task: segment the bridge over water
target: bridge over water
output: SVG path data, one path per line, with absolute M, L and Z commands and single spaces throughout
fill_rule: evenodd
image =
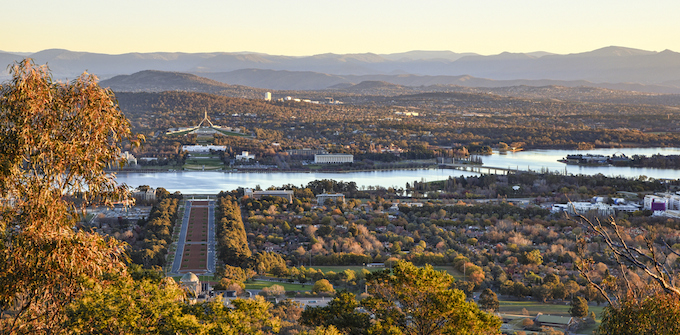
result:
M 439 166 L 440 169 L 453 169 L 478 173 L 483 174 L 501 174 L 508 175 L 506 174 L 525 173 L 533 173 L 533 171 L 527 171 L 516 169 L 486 166 L 474 164 L 447 163 L 446 163 L 440 163 Z

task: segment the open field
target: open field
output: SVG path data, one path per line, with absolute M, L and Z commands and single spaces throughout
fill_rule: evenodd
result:
M 524 301 L 500 300 L 500 313 L 513 314 L 521 315 L 524 308 L 528 311 L 530 315 L 534 316 L 539 312 L 544 314 L 565 316 L 569 316 L 569 301 L 565 301 L 560 304 L 552 304 L 546 303 L 546 304 L 534 301 Z M 589 305 L 589 313 L 594 311 L 598 319 L 604 307 L 604 306 Z
M 283 286 L 286 291 L 310 291 L 314 283 L 308 283 L 304 285 L 298 284 L 286 283 L 282 283 L 263 281 L 255 281 L 250 283 L 246 283 L 246 290 L 260 290 L 265 287 L 269 287 L 273 285 L 279 285 Z

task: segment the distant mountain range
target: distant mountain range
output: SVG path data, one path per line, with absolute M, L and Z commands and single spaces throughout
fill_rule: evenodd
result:
M 588 52 L 562 55 L 544 52 L 524 53 L 503 53 L 491 56 L 445 51 L 414 51 L 391 54 L 323 54 L 303 57 L 281 56 L 245 52 L 239 53 L 132 53 L 117 55 L 99 54 L 55 49 L 42 51 L 28 55 L 38 63 L 49 65 L 55 77 L 59 79 L 74 78 L 86 70 L 104 79 L 150 70 L 190 73 L 231 85 L 243 85 L 266 89 L 287 90 L 318 90 L 340 85 L 352 85 L 367 81 L 379 81 L 406 86 L 455 85 L 474 87 L 495 87 L 520 85 L 539 86 L 551 85 L 572 86 L 587 86 L 661 93 L 680 93 L 680 54 L 669 50 L 658 52 L 619 47 L 607 47 Z M 25 57 L 23 54 L 0 52 L 0 69 Z M 0 79 L 7 79 L 7 71 L 0 73 Z

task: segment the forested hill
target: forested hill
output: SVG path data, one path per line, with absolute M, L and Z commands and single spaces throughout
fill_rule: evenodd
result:
M 117 92 L 153 92 L 176 91 L 196 92 L 209 93 L 230 97 L 253 98 L 262 98 L 267 90 L 238 85 L 231 85 L 206 78 L 187 73 L 156 71 L 149 70 L 135 73 L 131 75 L 120 75 L 100 82 L 101 87 L 108 87 Z
M 253 112 L 273 113 L 282 107 L 267 103 L 263 100 L 228 97 L 214 94 L 176 91 L 168 91 L 166 92 L 124 92 L 116 93 L 119 105 L 124 114 L 131 120 L 135 129 L 145 128 L 160 129 L 182 126 L 195 125 L 202 119 L 205 111 L 207 111 L 211 120 L 217 124 L 221 124 L 221 118 L 227 117 L 233 114 L 243 114 Z
M 163 92 L 159 93 L 117 93 L 120 108 L 131 121 L 136 132 L 164 131 L 169 128 L 196 125 L 202 118 L 205 110 L 216 124 L 245 128 L 252 131 L 265 130 L 277 136 L 271 140 L 293 147 L 316 147 L 320 145 L 341 143 L 350 145 L 350 150 L 368 150 L 371 142 L 386 146 L 396 143 L 402 149 L 423 145 L 446 146 L 460 145 L 495 146 L 500 142 L 511 143 L 523 143 L 523 148 L 579 148 L 633 146 L 677 146 L 680 141 L 680 113 L 677 108 L 644 105 L 571 102 L 545 99 L 537 100 L 506 97 L 491 94 L 440 92 L 384 97 L 373 96 L 355 97 L 367 100 L 366 104 L 327 105 L 291 101 L 270 103 L 260 100 L 233 98 L 203 93 L 181 92 Z M 414 112 L 407 115 L 404 111 Z

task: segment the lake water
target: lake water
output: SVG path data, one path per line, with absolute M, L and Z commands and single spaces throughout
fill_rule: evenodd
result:
M 150 173 L 122 173 L 117 175 L 117 181 L 133 187 L 144 185 L 155 187 L 163 187 L 172 192 L 179 191 L 185 194 L 200 193 L 217 193 L 222 190 L 231 190 L 241 187 L 254 187 L 258 185 L 264 189 L 273 186 L 280 186 L 284 184 L 305 185 L 311 181 L 319 179 L 333 179 L 346 182 L 353 181 L 359 186 L 405 187 L 405 184 L 423 180 L 428 181 L 443 180 L 451 176 L 465 176 L 476 175 L 475 173 L 452 170 L 397 170 L 393 171 L 336 173 L 239 173 L 217 172 L 172 172 Z M 637 154 L 650 156 L 655 154 L 670 155 L 680 155 L 680 148 L 635 148 L 627 149 L 562 150 L 535 150 L 485 156 L 481 157 L 485 166 L 526 170 L 538 170 L 545 169 L 555 172 L 575 174 L 595 175 L 600 173 L 606 176 L 622 176 L 635 179 L 641 175 L 658 179 L 680 179 L 680 167 L 676 170 L 664 169 L 566 165 L 557 161 L 571 154 L 596 154 L 609 155 L 622 153 L 628 156 Z
M 311 180 L 330 179 L 347 182 L 354 181 L 358 187 L 376 186 L 402 188 L 408 183 L 423 180 L 427 181 L 444 180 L 450 176 L 471 175 L 477 175 L 475 173 L 453 170 L 425 169 L 423 170 L 403 170 L 372 172 L 333 173 L 288 173 L 284 172 L 270 173 L 239 173 L 217 172 L 193 172 L 131 173 L 121 173 L 117 175 L 117 181 L 135 187 L 142 185 L 148 185 L 152 187 L 162 187 L 171 192 L 179 191 L 184 194 L 203 193 L 218 193 L 222 190 L 228 191 L 240 187 L 253 188 L 258 185 L 264 189 L 273 186 L 278 187 L 285 184 L 292 184 L 298 186 L 307 185 Z
M 554 172 L 566 173 L 573 174 L 595 175 L 600 173 L 606 176 L 621 176 L 635 179 L 641 175 L 657 179 L 680 179 L 680 167 L 675 167 L 679 170 L 644 168 L 639 168 L 604 166 L 590 166 L 568 165 L 557 161 L 571 154 L 588 154 L 609 156 L 622 153 L 628 156 L 639 155 L 651 156 L 655 154 L 668 155 L 680 155 L 680 148 L 616 148 L 614 149 L 572 150 L 537 150 L 514 152 L 503 154 L 495 154 L 481 157 L 484 165 L 488 166 L 524 170 L 530 169 L 534 171 L 544 169 Z

